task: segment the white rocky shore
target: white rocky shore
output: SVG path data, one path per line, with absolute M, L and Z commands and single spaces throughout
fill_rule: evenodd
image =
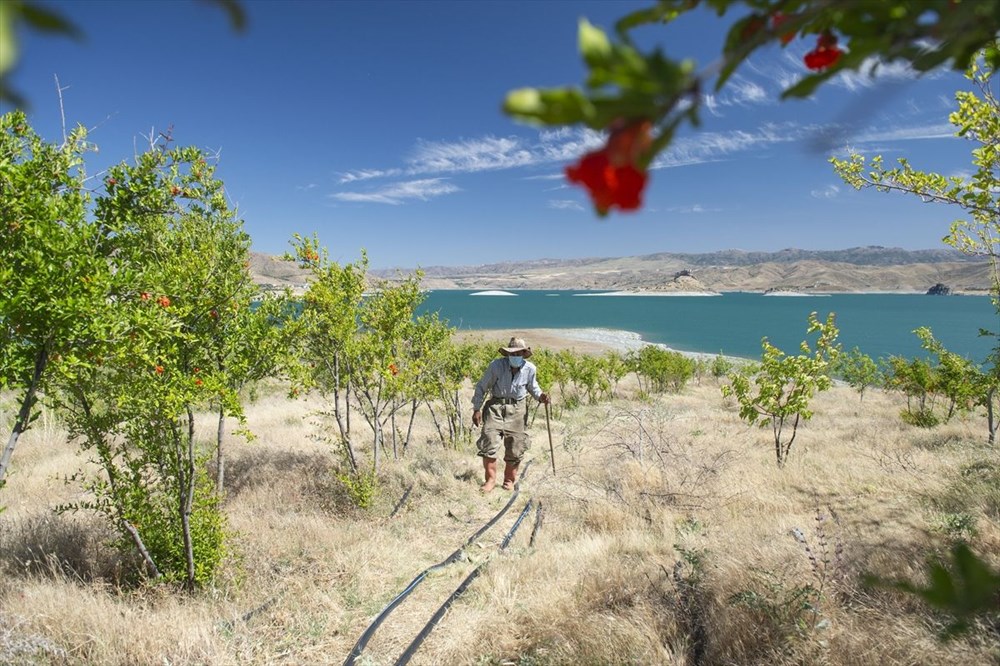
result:
M 575 349 L 587 353 L 599 353 L 609 350 L 623 352 L 634 351 L 651 344 L 669 351 L 674 351 L 692 359 L 714 359 L 718 354 L 694 352 L 673 349 L 667 345 L 645 341 L 638 333 L 625 330 L 601 328 L 579 328 L 551 329 L 540 328 L 536 329 L 519 329 L 510 331 L 490 330 L 470 330 L 460 331 L 459 338 L 482 338 L 506 341 L 511 336 L 523 337 L 528 344 L 536 350 L 547 348 L 554 349 Z M 727 357 L 733 360 L 747 360 L 734 357 Z

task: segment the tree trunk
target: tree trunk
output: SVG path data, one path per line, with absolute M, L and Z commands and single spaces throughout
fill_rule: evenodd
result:
M 443 432 L 441 426 L 431 405 L 428 401 L 427 403 L 428 409 L 431 415 L 434 424 L 438 432 L 443 446 L 447 446 L 447 441 Z
M 396 413 L 395 405 L 394 404 L 390 416 L 390 426 L 392 434 L 392 443 L 393 459 L 397 461 L 399 457 L 398 454 L 397 437 L 395 413 Z
M 996 434 L 998 426 L 998 420 L 996 417 L 994 402 L 998 389 L 995 387 L 988 392 L 986 404 L 987 410 L 988 432 L 988 444 L 994 445 L 996 440 Z
M 346 423 L 346 435 L 349 440 L 351 429 L 351 408 L 350 404 L 351 388 L 350 380 L 348 379 L 345 389 L 345 401 Z
M 216 487 L 217 493 L 221 496 L 224 491 L 225 465 L 224 445 L 225 425 L 225 414 L 223 406 L 220 403 L 217 428 L 217 482 Z
M 193 590 L 195 586 L 195 565 L 191 527 L 191 517 L 194 501 L 195 479 L 194 446 L 194 419 L 192 411 L 188 406 L 187 411 L 188 426 L 183 456 L 179 461 L 182 465 L 178 475 L 179 487 L 181 502 L 181 517 L 184 547 L 187 570 L 186 589 Z
M 411 404 L 411 412 L 403 445 L 404 456 L 409 445 L 415 418 L 415 414 L 418 407 L 418 400 L 414 397 Z
M 154 579 L 159 579 L 161 574 L 144 543 L 138 531 L 133 524 L 123 518 L 121 521 L 123 528 L 127 531 L 140 554 L 150 573 Z
M 48 341 L 39 350 L 36 355 L 34 371 L 17 416 L 8 441 L 0 458 L 0 489 L 5 485 L 5 477 L 15 447 L 19 437 L 28 427 L 35 398 L 42 374 L 47 364 L 48 358 Z
M 341 441 L 345 449 L 352 472 L 356 473 L 358 469 L 357 459 L 350 439 L 349 406 L 349 397 L 345 395 L 346 415 L 346 426 L 345 421 L 342 417 L 340 407 L 340 393 L 339 389 L 340 379 L 340 371 L 339 354 L 334 353 L 334 380 L 333 384 L 334 388 L 334 413 L 340 433 Z

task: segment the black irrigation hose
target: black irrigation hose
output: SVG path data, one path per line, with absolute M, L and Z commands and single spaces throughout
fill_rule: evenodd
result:
M 436 612 L 431 619 L 414 639 L 396 662 L 394 666 L 406 666 L 422 643 L 442 618 L 450 607 L 466 590 L 469 586 L 480 574 L 488 562 L 483 562 L 470 573 Z M 501 543 L 500 550 L 505 550 L 525 517 L 529 512 L 535 500 L 529 499 L 516 521 Z
M 426 569 L 416 576 L 376 617 L 357 641 L 345 661 L 343 666 L 354 666 L 357 660 L 380 625 L 388 616 L 431 572 L 444 567 L 458 560 L 464 550 L 500 519 L 510 508 L 518 497 L 520 481 L 525 478 L 532 461 L 528 461 L 525 466 L 520 479 L 515 485 L 514 491 L 506 504 L 499 512 L 446 559 Z

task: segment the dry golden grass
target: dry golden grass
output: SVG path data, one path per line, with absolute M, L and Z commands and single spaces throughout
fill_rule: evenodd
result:
M 552 423 L 558 474 L 552 474 L 542 411 L 533 425 L 532 465 L 512 510 L 468 549 L 462 560 L 431 574 L 377 631 L 360 663 L 392 664 L 452 590 L 480 563 L 484 572 L 444 616 L 412 661 L 421 664 L 991 664 L 1000 659 L 1000 633 L 984 627 L 950 644 L 936 640 L 941 621 L 913 599 L 861 586 L 862 572 L 922 581 L 925 554 L 947 550 L 950 538 L 963 536 L 1000 566 L 1000 500 L 961 491 L 961 470 L 980 460 L 997 461 L 997 451 L 981 444 L 986 429 L 979 418 L 961 419 L 929 431 L 901 424 L 899 398 L 874 391 L 861 402 L 851 390 L 839 387 L 816 398 L 816 417 L 801 429 L 785 469 L 776 468 L 769 430 L 747 429 L 710 378 L 681 392 L 644 401 L 623 399 L 566 412 Z M 448 556 L 507 502 L 509 494 L 499 489 L 485 498 L 477 492 L 481 466 L 473 451 L 444 448 L 424 409 L 405 458 L 386 461 L 374 507 L 355 509 L 335 475 L 341 466 L 339 452 L 317 438 L 316 399 L 292 401 L 274 386 L 247 409 L 256 440 L 248 445 L 230 436 L 225 512 L 233 531 L 232 554 L 213 587 L 191 595 L 163 586 L 119 587 L 124 561 L 108 545 L 108 528 L 93 515 L 54 515 L 52 506 L 81 496 L 80 486 L 61 480 L 86 464 L 48 415 L 19 444 L 0 519 L 0 662 L 20 664 L 340 664 L 369 623 L 418 573 Z M 530 513 L 506 551 L 497 547 L 529 497 L 545 507 L 535 546 L 527 544 L 536 513 Z M 411 497 L 396 516 L 389 514 L 410 485 Z M 207 413 L 200 432 L 207 442 L 215 429 Z M 974 523 L 974 533 L 959 533 L 961 513 Z M 353 427 L 360 442 L 370 437 L 359 418 Z M 9 400 L 0 404 L 4 424 L 13 409 Z

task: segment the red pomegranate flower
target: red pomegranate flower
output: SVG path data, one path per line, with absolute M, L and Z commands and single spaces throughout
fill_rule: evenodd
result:
M 171 305 L 171 301 L 168 296 L 163 295 L 163 296 L 158 297 L 157 302 L 161 307 L 166 308 Z
M 390 363 L 388 367 L 388 368 L 390 372 L 393 376 L 397 376 L 399 372 L 397 365 L 394 363 Z
M 648 180 L 648 174 L 634 165 L 649 147 L 651 123 L 647 120 L 640 120 L 613 130 L 604 149 L 586 154 L 579 163 L 566 168 L 566 174 L 569 181 L 586 187 L 599 214 L 605 215 L 613 206 L 625 211 L 640 209 L 642 192 Z
M 828 31 L 825 31 L 818 36 L 817 45 L 815 49 L 805 54 L 804 59 L 805 65 L 812 70 L 823 70 L 835 64 L 843 52 L 837 45 L 837 38 Z

